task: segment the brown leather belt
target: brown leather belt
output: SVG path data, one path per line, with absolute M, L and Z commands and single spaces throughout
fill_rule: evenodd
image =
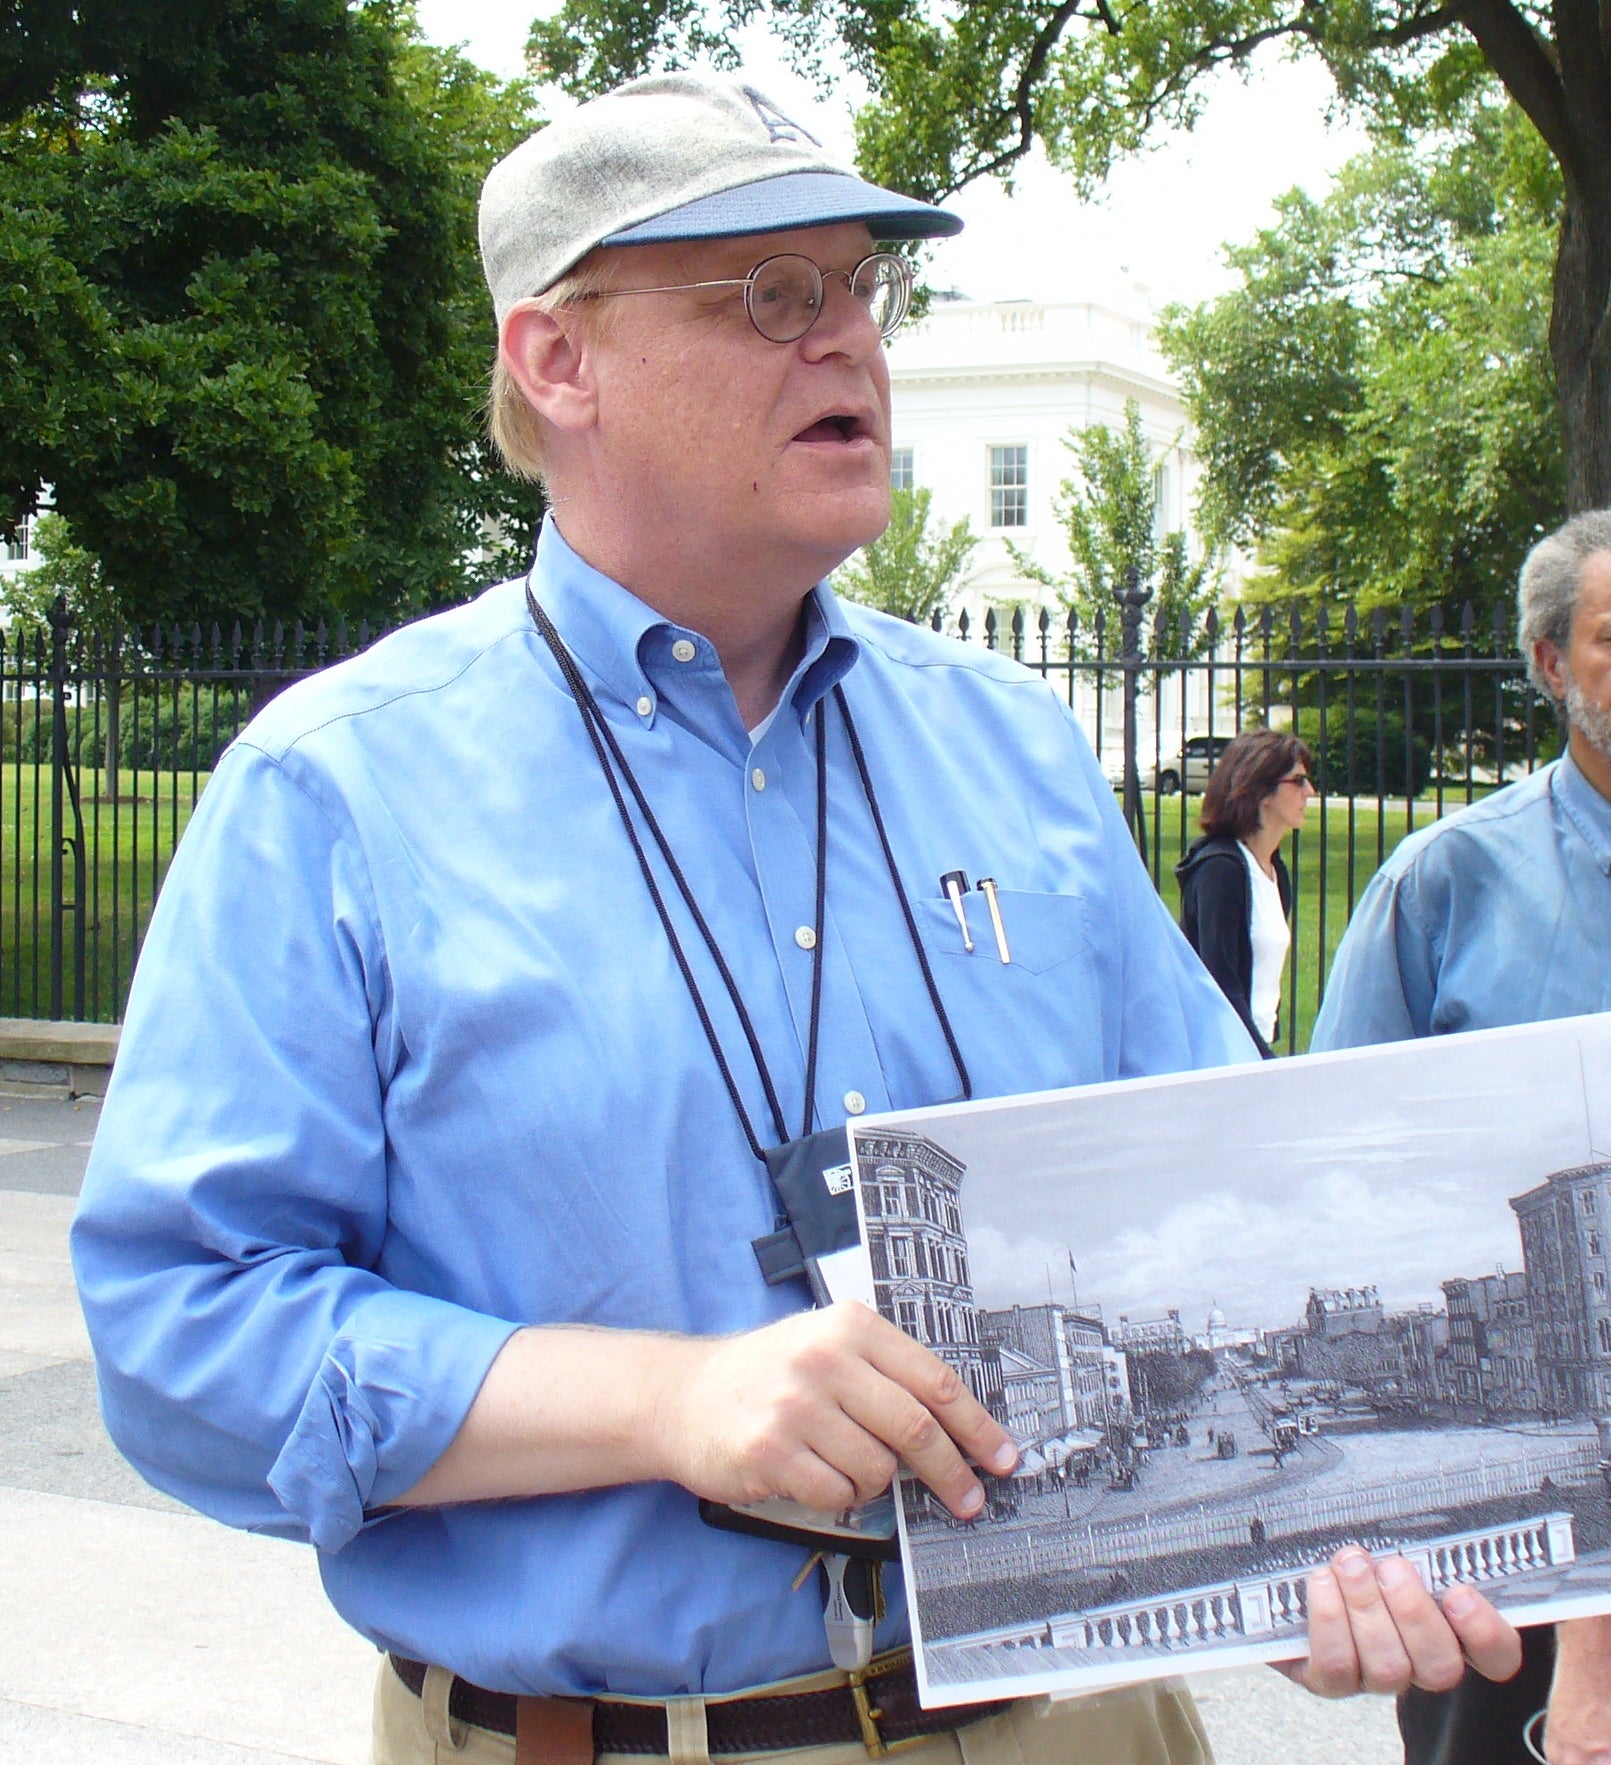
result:
M 861 1744 L 877 1757 L 901 1742 L 961 1728 L 1008 1708 L 1006 1701 L 924 1710 L 920 1704 L 909 1650 L 875 1661 L 854 1683 L 795 1693 L 733 1697 L 704 1706 L 710 1755 L 760 1753 L 839 1744 Z M 449 1696 L 449 1715 L 456 1720 L 504 1735 L 522 1736 L 537 1726 L 552 1728 L 552 1716 L 562 1711 L 574 1733 L 590 1709 L 592 1754 L 667 1755 L 669 1748 L 667 1713 L 663 1704 L 576 1699 L 531 1699 L 487 1690 L 455 1677 Z M 427 1666 L 393 1654 L 388 1658 L 400 1679 L 415 1696 L 422 1695 Z

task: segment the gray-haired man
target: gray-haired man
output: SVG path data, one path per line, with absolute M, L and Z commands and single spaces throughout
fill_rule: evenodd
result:
M 1521 640 L 1533 679 L 1562 709 L 1569 727 L 1567 754 L 1523 781 L 1443 819 L 1404 842 L 1368 886 L 1337 954 L 1312 1046 L 1316 1051 L 1515 1024 L 1611 1009 L 1611 510 L 1581 513 L 1535 547 L 1524 565 L 1519 590 Z M 1514 1682 L 1495 1685 L 1473 1676 L 1448 1695 L 1409 1694 L 1399 1712 L 1410 1765 L 1485 1765 L 1524 1758 L 1521 1728 L 1549 1697 L 1548 1752 L 1552 1765 L 1581 1765 L 1611 1759 L 1611 1619 L 1594 1619 L 1526 1633 L 1526 1663 Z

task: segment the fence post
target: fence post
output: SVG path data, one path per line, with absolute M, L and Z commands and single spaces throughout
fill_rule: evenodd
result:
M 71 673 L 67 638 L 75 623 L 64 595 L 58 595 L 46 613 L 52 632 L 50 674 L 53 705 L 52 726 L 50 1012 L 54 1021 L 64 1017 L 65 914 L 74 912 L 74 1016 L 82 1020 L 85 1007 L 85 957 L 82 916 L 85 864 L 82 821 L 67 722 L 66 695 Z M 74 899 L 70 904 L 65 897 L 65 854 L 70 845 L 74 855 Z M 69 840 L 65 826 L 66 799 L 70 793 L 74 818 L 74 836 Z
M 1123 588 L 1118 596 L 1121 612 L 1121 667 L 1123 683 L 1123 787 L 1124 815 L 1144 859 L 1147 855 L 1145 822 L 1138 768 L 1137 703 L 1141 661 L 1140 642 L 1143 611 L 1150 597 L 1150 589 L 1141 588 L 1138 572 L 1133 565 L 1126 569 Z

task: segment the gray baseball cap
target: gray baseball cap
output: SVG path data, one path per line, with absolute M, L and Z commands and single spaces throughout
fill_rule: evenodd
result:
M 959 216 L 865 182 L 826 153 L 816 139 L 743 78 L 691 72 L 645 76 L 589 102 L 527 140 L 490 170 L 481 193 L 479 232 L 483 264 L 499 324 L 514 303 L 549 288 L 595 247 L 720 238 L 860 220 L 882 241 L 952 236 L 963 227 Z

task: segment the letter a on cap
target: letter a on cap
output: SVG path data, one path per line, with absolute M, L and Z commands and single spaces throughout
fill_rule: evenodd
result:
M 760 120 L 767 129 L 770 141 L 807 141 L 820 147 L 821 143 L 805 128 L 791 120 L 766 98 L 752 87 L 744 86 L 743 91 Z

